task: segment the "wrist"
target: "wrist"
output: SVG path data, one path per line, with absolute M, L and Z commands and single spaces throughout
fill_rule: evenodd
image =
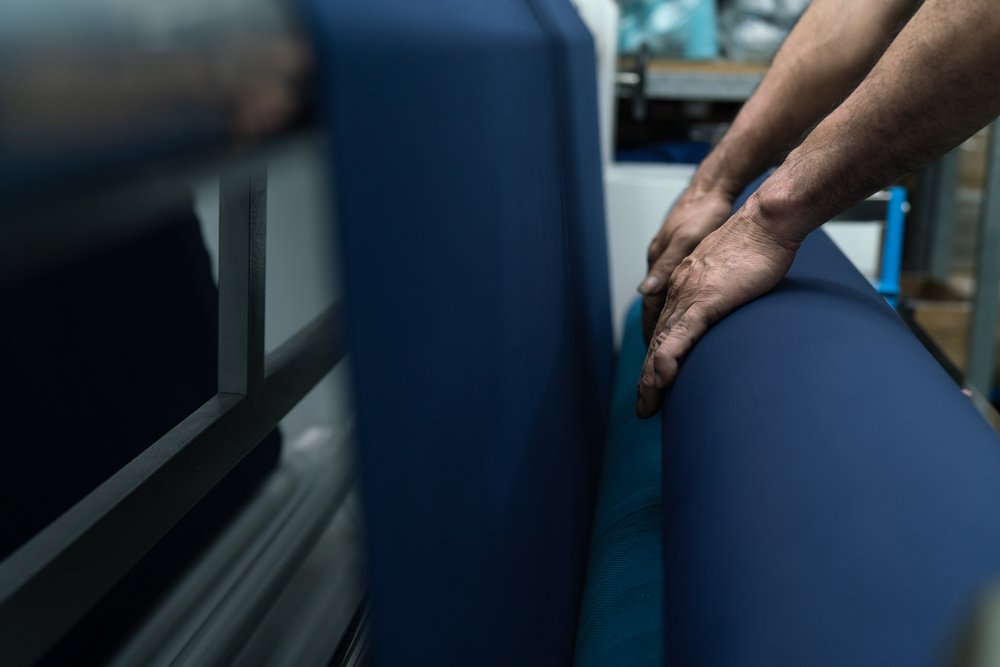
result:
M 808 210 L 799 203 L 792 193 L 775 183 L 767 187 L 768 182 L 749 198 L 744 206 L 735 216 L 761 233 L 767 240 L 795 251 L 813 228 Z
M 699 168 L 692 178 L 686 190 L 687 195 L 697 199 L 711 197 L 724 200 L 731 203 L 736 199 L 746 186 L 746 184 L 741 184 L 731 177 L 706 171 Z
M 763 152 L 753 149 L 745 137 L 734 127 L 701 163 L 692 179 L 692 186 L 700 191 L 712 193 L 723 196 L 732 201 L 738 198 L 747 186 L 770 165 L 766 162 L 750 158 Z

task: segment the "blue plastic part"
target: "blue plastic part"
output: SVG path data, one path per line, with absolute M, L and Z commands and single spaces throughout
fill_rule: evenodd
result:
M 341 246 L 373 597 L 374 662 L 383 665 L 560 665 L 571 661 L 610 393 L 613 358 L 593 40 L 574 9 L 566 0 L 368 0 L 359 3 L 300 0 L 317 49 L 317 75 L 333 158 L 333 188 Z
M 692 14 L 688 28 L 688 34 L 685 42 L 684 55 L 686 59 L 709 59 L 718 58 L 720 54 L 717 32 L 716 5 L 715 0 L 699 0 L 692 10 Z
M 720 54 L 717 25 L 715 0 L 632 0 L 621 3 L 618 44 L 621 53 L 636 53 L 645 45 L 650 48 L 652 54 L 657 56 L 700 60 L 718 58 Z
M 1000 575 L 1000 527 L 994 512 L 1000 504 L 1000 441 L 968 400 L 876 292 L 823 233 L 808 237 L 786 279 L 771 293 L 740 308 L 707 332 L 684 362 L 663 412 L 664 478 L 664 629 L 666 664 L 753 667 L 759 665 L 928 665 L 945 663 L 979 593 Z
M 882 249 L 882 260 L 878 290 L 894 307 L 900 291 L 900 279 L 903 242 L 905 227 L 905 210 L 907 198 L 907 192 L 905 188 L 900 186 L 895 186 L 890 189 L 890 199 L 888 206 L 885 230 Z

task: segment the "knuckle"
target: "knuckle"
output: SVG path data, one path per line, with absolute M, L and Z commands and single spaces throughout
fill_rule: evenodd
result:
M 690 271 L 695 268 L 699 264 L 699 260 L 691 255 L 688 255 L 683 259 L 679 265 L 685 271 Z
M 671 333 L 676 337 L 682 337 L 687 335 L 690 331 L 690 325 L 686 317 L 682 317 L 675 321 L 670 328 Z
M 665 328 L 658 333 L 657 333 L 653 340 L 651 344 L 651 351 L 655 354 L 659 349 L 662 344 L 666 339 L 669 332 L 669 328 Z
M 678 369 L 678 362 L 676 358 L 665 349 L 657 352 L 654 358 L 654 367 L 658 375 L 672 376 L 674 372 Z

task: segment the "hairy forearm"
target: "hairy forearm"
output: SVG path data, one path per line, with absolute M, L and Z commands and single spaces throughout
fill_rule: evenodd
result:
M 784 152 L 849 94 L 851 90 L 865 75 L 898 29 L 910 16 L 917 4 L 917 0 L 814 0 L 792 31 L 754 95 L 747 101 L 724 138 L 700 166 L 692 182 L 694 190 L 718 190 L 733 198 L 756 176 L 779 161 Z
M 896 38 L 866 78 L 848 98 L 812 131 L 750 201 L 747 208 L 779 239 L 796 243 L 819 225 L 880 188 L 917 169 L 952 148 L 1000 114 L 1000 77 L 996 74 L 1000 56 L 1000 14 L 991 0 L 927 0 Z

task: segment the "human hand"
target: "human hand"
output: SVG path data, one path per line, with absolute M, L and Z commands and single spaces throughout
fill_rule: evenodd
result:
M 665 306 L 659 316 L 643 367 L 637 391 L 636 413 L 641 418 L 651 418 L 660 410 L 666 388 L 675 380 L 681 360 L 710 327 L 741 305 L 765 293 L 775 287 L 791 265 L 801 241 L 781 238 L 741 211 L 704 239 L 690 255 L 684 259 L 670 277 Z
M 648 247 L 647 256 L 647 275 L 637 289 L 643 296 L 643 334 L 647 344 L 651 340 L 656 323 L 665 303 L 669 278 L 674 270 L 695 248 L 703 239 L 722 225 L 730 216 L 733 198 L 717 190 L 705 191 L 689 187 L 674 204 Z

